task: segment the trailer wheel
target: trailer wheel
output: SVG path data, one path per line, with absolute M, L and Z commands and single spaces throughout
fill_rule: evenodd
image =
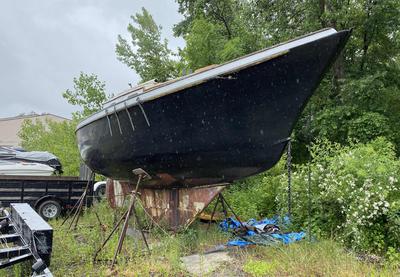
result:
M 94 195 L 97 199 L 99 201 L 103 200 L 105 198 L 106 194 L 106 182 L 104 181 L 100 181 L 98 182 L 97 182 L 93 185 Z
M 50 199 L 42 202 L 39 207 L 38 211 L 41 217 L 42 217 L 46 220 L 57 218 L 61 213 L 61 207 L 60 203 L 54 200 L 50 200 Z

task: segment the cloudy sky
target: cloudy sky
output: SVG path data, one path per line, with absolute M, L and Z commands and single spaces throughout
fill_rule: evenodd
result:
M 106 82 L 107 93 L 117 93 L 127 88 L 129 83 L 136 84 L 139 78 L 133 71 L 116 59 L 115 50 L 116 39 L 118 34 L 128 37 L 126 28 L 130 20 L 130 15 L 140 11 L 141 7 L 145 7 L 150 12 L 157 23 L 163 26 L 163 36 L 169 40 L 171 49 L 184 46 L 183 39 L 173 38 L 171 27 L 182 19 L 177 11 L 178 7 L 174 0 L 105 0 L 101 1 L 79 0 L 51 0 L 17 1 L 5 0 L 0 3 L 0 117 L 14 116 L 21 113 L 28 113 L 32 111 L 39 113 L 52 113 L 66 117 L 70 117 L 71 112 L 75 110 L 73 106 L 69 105 L 61 96 L 62 92 L 73 87 L 73 77 L 78 76 L 80 71 L 97 74 L 101 80 Z

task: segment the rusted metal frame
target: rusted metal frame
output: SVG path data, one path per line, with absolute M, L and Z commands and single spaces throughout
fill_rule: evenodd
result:
M 71 215 L 77 207 L 79 203 L 80 203 L 82 198 L 84 195 L 83 193 L 78 200 L 77 200 L 72 209 L 69 210 L 64 220 L 61 225 L 62 226 L 64 225 L 66 221 L 70 218 Z
M 111 268 L 113 268 L 115 264 L 117 256 L 121 251 L 124 240 L 126 236 L 126 233 L 128 226 L 129 219 L 132 212 L 135 215 L 137 222 L 138 227 L 141 233 L 146 246 L 149 252 L 150 252 L 150 250 L 147 241 L 143 232 L 141 228 L 140 223 L 138 220 L 138 218 L 135 207 L 135 203 L 137 196 L 139 186 L 143 177 L 143 173 L 138 175 L 138 180 L 134 191 L 132 191 L 131 195 L 131 199 L 129 207 L 127 211 L 122 229 L 122 231 L 120 235 L 117 248 L 114 254 L 113 260 L 111 266 Z
M 137 226 L 138 228 L 141 233 L 143 239 L 145 243 L 147 249 L 150 255 L 150 249 L 146 238 L 142 228 L 141 225 L 141 223 L 138 215 L 137 214 L 135 206 L 134 209 L 134 213 L 137 224 Z
M 73 225 L 73 229 L 76 229 L 76 227 L 78 223 L 82 209 L 84 201 L 87 195 L 89 189 L 89 185 L 90 185 L 93 180 L 94 182 L 95 177 L 95 173 L 93 172 L 92 171 L 90 179 L 88 181 L 84 191 L 81 196 L 80 198 L 80 202 L 78 206 L 70 224 L 69 228 L 70 230 L 72 225 Z
M 194 216 L 190 222 L 186 224 L 185 229 L 186 230 L 197 218 L 197 216 Z M 209 205 L 212 200 L 207 204 Z M 206 208 L 205 206 L 202 211 Z M 217 193 L 219 194 L 222 192 Z M 214 199 L 216 197 L 215 195 Z
M 124 213 L 115 225 L 112 230 L 108 236 L 104 241 L 102 244 L 95 253 L 93 259 L 93 264 L 96 260 L 97 256 L 107 243 L 117 229 L 121 223 L 125 218 L 128 212 L 129 211 L 125 211 Z
M 211 217 L 208 223 L 207 230 L 208 231 L 210 227 L 212 221 L 218 205 L 221 200 L 220 201 L 220 197 L 218 197 L 215 204 L 212 212 Z
M 114 255 L 111 267 L 113 267 L 116 261 L 117 256 L 121 251 L 124 240 L 126 235 L 126 231 L 128 226 L 128 222 L 131 214 L 134 207 L 134 203 L 136 199 L 136 193 L 138 189 L 142 177 L 143 176 L 139 175 L 135 190 L 132 192 L 131 196 L 130 203 L 127 214 L 125 218 L 121 233 L 118 241 L 118 245 Z
M 204 207 L 208 206 L 212 199 L 218 197 L 218 193 L 224 188 L 226 184 L 207 186 L 202 187 L 197 192 L 197 189 L 190 189 L 186 188 L 176 189 L 165 188 L 158 190 L 143 188 L 142 182 L 139 189 L 141 193 L 140 197 L 147 212 L 156 222 L 160 222 L 166 220 L 170 227 L 174 230 L 180 226 L 186 229 L 192 222 L 196 220 L 198 214 L 205 209 Z M 122 185 L 123 195 L 129 195 L 133 188 L 127 190 L 123 189 L 129 187 L 129 182 L 118 181 L 114 181 L 114 185 L 108 185 L 108 196 L 112 204 L 117 192 L 113 190 L 113 187 Z M 193 202 L 199 203 L 196 207 Z M 186 205 L 185 201 L 189 201 Z
M 218 198 L 219 199 L 220 199 L 221 204 L 223 212 L 225 217 L 229 216 L 228 215 L 225 204 L 221 197 L 221 193 L 219 193 Z
M 225 217 L 225 219 L 228 215 L 224 201 L 222 197 L 222 193 L 219 193 L 214 207 L 212 212 L 211 217 L 208 223 L 207 230 L 208 230 L 214 217 L 216 210 L 217 207 L 220 202 Z
M 79 203 L 73 216 L 69 226 L 68 228 L 70 231 L 72 226 L 72 229 L 76 229 L 76 227 L 78 223 L 81 211 L 82 211 L 83 204 L 86 197 L 89 189 L 89 185 L 92 183 L 95 178 L 95 173 L 93 172 L 92 171 L 90 179 L 88 181 L 84 191 L 78 201 L 79 201 Z
M 140 204 L 143 210 L 150 220 L 151 220 L 152 224 L 156 225 L 165 235 L 169 235 L 169 233 L 163 228 L 154 220 L 152 216 L 146 209 L 141 202 L 142 201 L 137 202 Z M 165 216 L 165 211 L 164 214 Z
M 221 201 L 223 201 L 226 205 L 228 208 L 239 222 L 241 226 L 247 230 L 249 230 L 247 226 L 245 226 L 237 215 L 226 200 L 222 194 L 223 193 L 220 193 Z
M 172 222 L 172 226 L 173 224 L 175 231 L 176 229 L 176 228 L 179 224 L 180 220 L 179 201 L 179 189 L 173 189 L 171 190 L 170 191 L 170 197 L 169 201 L 171 212 Z
M 224 214 L 225 218 L 228 217 L 228 212 L 226 209 L 226 200 L 223 198 L 222 193 L 218 193 L 217 203 L 216 201 L 215 204 L 213 211 L 212 211 L 210 220 L 208 223 L 207 230 L 207 232 L 210 227 L 212 221 L 213 221 L 215 213 L 217 209 L 218 204 L 221 203 L 222 211 Z M 238 220 L 242 226 L 243 226 L 241 221 L 240 220 L 235 214 L 231 208 L 231 210 L 232 212 Z

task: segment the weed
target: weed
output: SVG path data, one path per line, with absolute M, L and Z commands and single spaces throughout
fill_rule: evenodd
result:
M 250 260 L 244 265 L 243 270 L 246 272 L 256 277 L 263 276 L 267 276 L 275 274 L 276 270 L 276 266 L 274 262 L 258 261 L 252 260 Z
M 94 254 L 114 225 L 115 219 L 122 215 L 120 210 L 110 210 L 106 203 L 100 203 L 86 210 L 80 219 L 77 229 L 72 231 L 68 231 L 68 225 L 61 226 L 62 219 L 49 222 L 54 228 L 53 250 L 50 268 L 55 276 L 187 276 L 179 258 L 196 253 L 202 253 L 218 245 L 225 243 L 231 236 L 220 231 L 217 226 L 213 225 L 208 230 L 206 224 L 197 223 L 183 232 L 172 234 L 150 229 L 148 233 L 148 239 L 152 254 L 148 254 L 141 238 L 127 237 L 114 269 L 110 270 L 110 264 L 117 246 L 118 234 L 114 235 L 100 254 L 97 262 L 93 263 Z M 322 241 L 318 243 L 309 243 L 304 241 L 290 245 L 278 245 L 274 247 L 265 247 L 259 246 L 250 248 L 231 250 L 230 254 L 236 261 L 226 267 L 217 268 L 217 273 L 229 276 L 244 275 L 249 274 L 253 276 L 393 276 L 399 276 L 399 270 L 395 265 L 383 267 L 365 262 L 359 261 L 355 255 L 345 250 L 337 243 L 330 241 Z M 30 266 L 18 265 L 11 269 L 0 270 L 0 276 L 27 276 L 24 271 Z M 390 250 L 391 259 L 397 259 L 396 250 Z M 129 226 L 135 226 L 133 220 Z

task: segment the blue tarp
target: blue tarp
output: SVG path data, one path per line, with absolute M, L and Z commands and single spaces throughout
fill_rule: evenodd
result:
M 273 244 L 280 243 L 288 244 L 302 239 L 306 236 L 306 232 L 295 232 L 285 233 L 277 232 L 269 233 L 261 231 L 263 226 L 268 225 L 276 225 L 276 228 L 279 229 L 278 225 L 285 226 L 289 225 L 290 221 L 288 217 L 281 218 L 275 217 L 270 219 L 268 218 L 258 221 L 252 219 L 244 223 L 245 226 L 252 227 L 253 230 L 247 230 L 244 235 L 238 237 L 232 240 L 227 243 L 228 246 L 238 246 L 243 247 L 248 245 L 257 244 L 269 245 Z M 232 218 L 228 218 L 220 223 L 220 228 L 224 231 L 235 231 L 235 229 L 239 229 L 241 226 L 240 222 Z

